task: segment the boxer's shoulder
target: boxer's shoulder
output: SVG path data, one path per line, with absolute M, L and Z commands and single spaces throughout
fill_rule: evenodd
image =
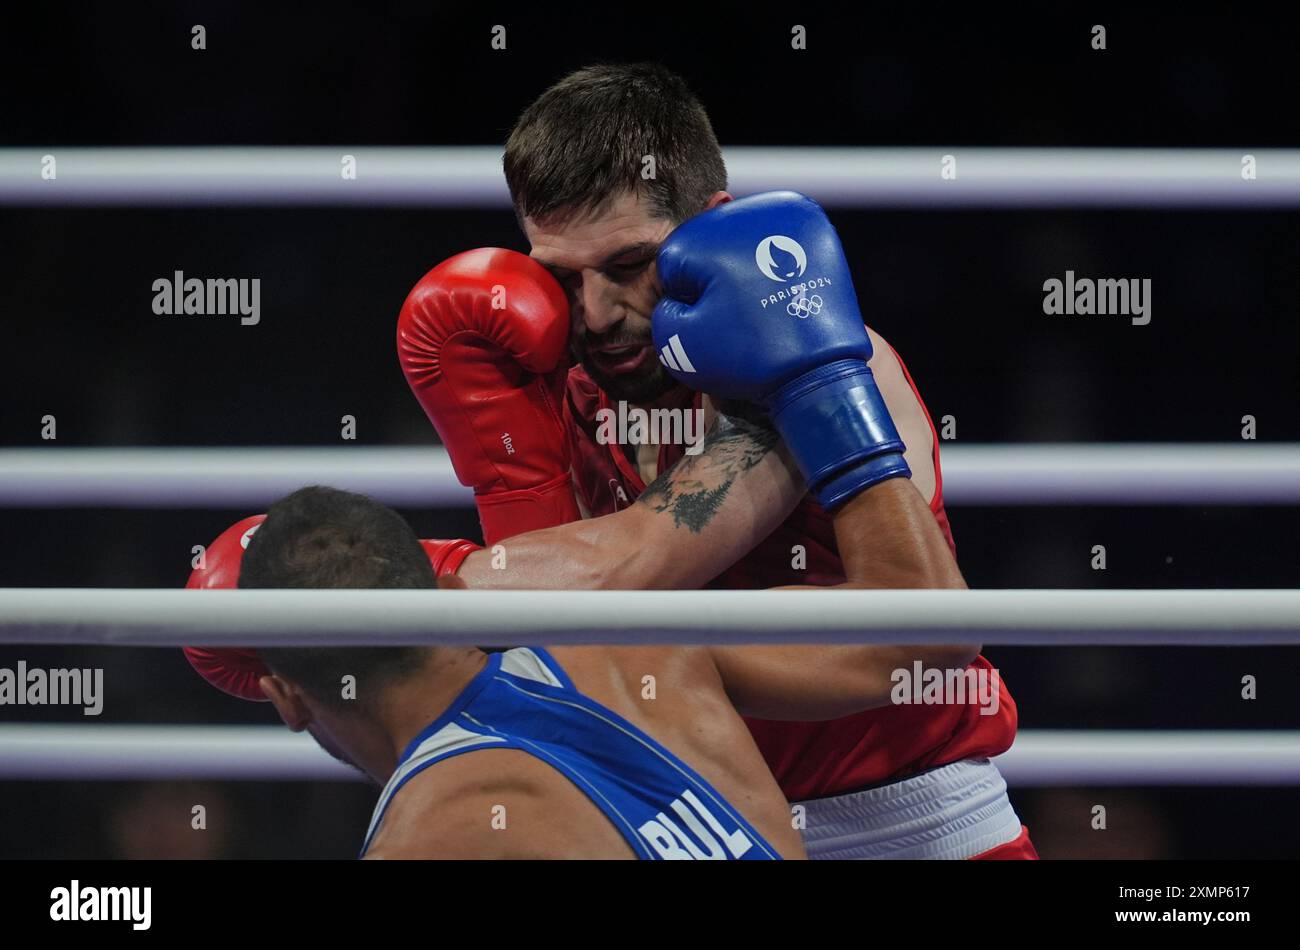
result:
M 717 766 L 722 757 L 730 755 L 744 730 L 726 694 L 724 684 L 711 650 L 706 647 L 664 646 L 600 646 L 588 647 L 549 648 L 553 657 L 561 664 L 580 694 L 618 715 L 673 752 L 700 767 L 711 762 Z
M 570 781 L 549 764 L 523 750 L 487 748 L 452 756 L 416 773 L 393 797 L 366 857 L 377 859 L 428 858 L 509 859 L 555 857 L 617 857 L 631 851 L 597 807 Z
M 578 646 L 549 648 L 551 654 L 569 676 L 578 691 L 613 710 L 624 714 L 630 709 L 639 711 L 647 702 L 656 698 L 662 689 L 691 692 L 718 686 L 719 682 L 707 647 L 638 646 Z M 635 721 L 637 716 L 627 716 Z

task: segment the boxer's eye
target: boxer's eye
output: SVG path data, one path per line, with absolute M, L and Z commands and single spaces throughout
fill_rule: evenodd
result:
M 650 261 L 650 256 L 631 262 L 623 262 L 609 266 L 606 272 L 611 279 L 623 281 L 636 277 L 643 272 Z

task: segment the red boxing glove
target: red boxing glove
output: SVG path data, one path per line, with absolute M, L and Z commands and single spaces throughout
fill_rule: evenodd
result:
M 429 271 L 409 294 L 400 313 L 397 336 L 399 360 L 410 387 L 445 444 L 460 482 L 473 488 L 487 545 L 513 535 L 581 519 L 571 485 L 569 446 L 561 414 L 568 367 L 569 312 L 563 289 L 541 265 L 519 252 L 486 247 L 456 255 Z
M 268 701 L 259 684 L 260 677 L 271 674 L 253 649 L 222 647 L 217 648 L 183 647 L 184 654 L 193 668 L 210 683 L 228 694 L 251 701 Z M 199 567 L 193 570 L 185 589 L 236 589 L 242 557 L 251 537 L 267 516 L 260 514 L 241 520 L 221 534 L 207 549 Z
M 271 674 L 256 651 L 248 648 L 214 647 L 184 647 L 183 652 L 193 668 L 212 685 L 237 698 L 254 701 L 268 701 L 259 684 L 260 677 Z M 202 565 L 193 571 L 185 589 L 236 589 L 243 553 L 252 535 L 267 516 L 256 515 L 238 522 L 220 535 L 206 551 Z M 481 548 L 471 542 L 462 540 L 420 540 L 437 577 L 455 573 L 469 554 Z

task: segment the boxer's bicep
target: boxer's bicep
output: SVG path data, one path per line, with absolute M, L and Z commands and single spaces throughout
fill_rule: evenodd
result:
M 659 523 L 699 533 L 715 523 L 729 500 L 736 495 L 751 492 L 763 479 L 752 476 L 774 453 L 780 443 L 779 437 L 770 426 L 720 414 L 706 434 L 700 452 L 695 455 L 688 454 L 648 485 L 634 505 L 654 514 L 667 516 Z
M 719 414 L 703 440 L 702 452 L 687 455 L 650 484 L 625 514 L 639 516 L 636 532 L 641 557 L 630 565 L 637 581 L 629 587 L 697 587 L 715 577 L 771 534 L 799 503 L 806 490 L 801 473 L 773 429 L 767 423 Z
M 458 575 L 475 589 L 654 589 L 699 587 L 724 571 L 774 531 L 794 509 L 806 491 L 802 477 L 775 432 L 763 424 L 720 414 L 696 454 L 689 454 L 652 482 L 631 507 L 612 514 L 518 535 L 466 559 Z

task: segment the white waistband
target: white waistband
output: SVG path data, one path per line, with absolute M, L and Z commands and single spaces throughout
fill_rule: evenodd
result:
M 1021 832 L 1021 824 L 1007 796 L 1005 779 L 988 759 L 970 759 L 953 763 L 882 787 L 799 803 L 805 807 L 803 839 L 810 859 L 966 859 L 1015 839 Z

